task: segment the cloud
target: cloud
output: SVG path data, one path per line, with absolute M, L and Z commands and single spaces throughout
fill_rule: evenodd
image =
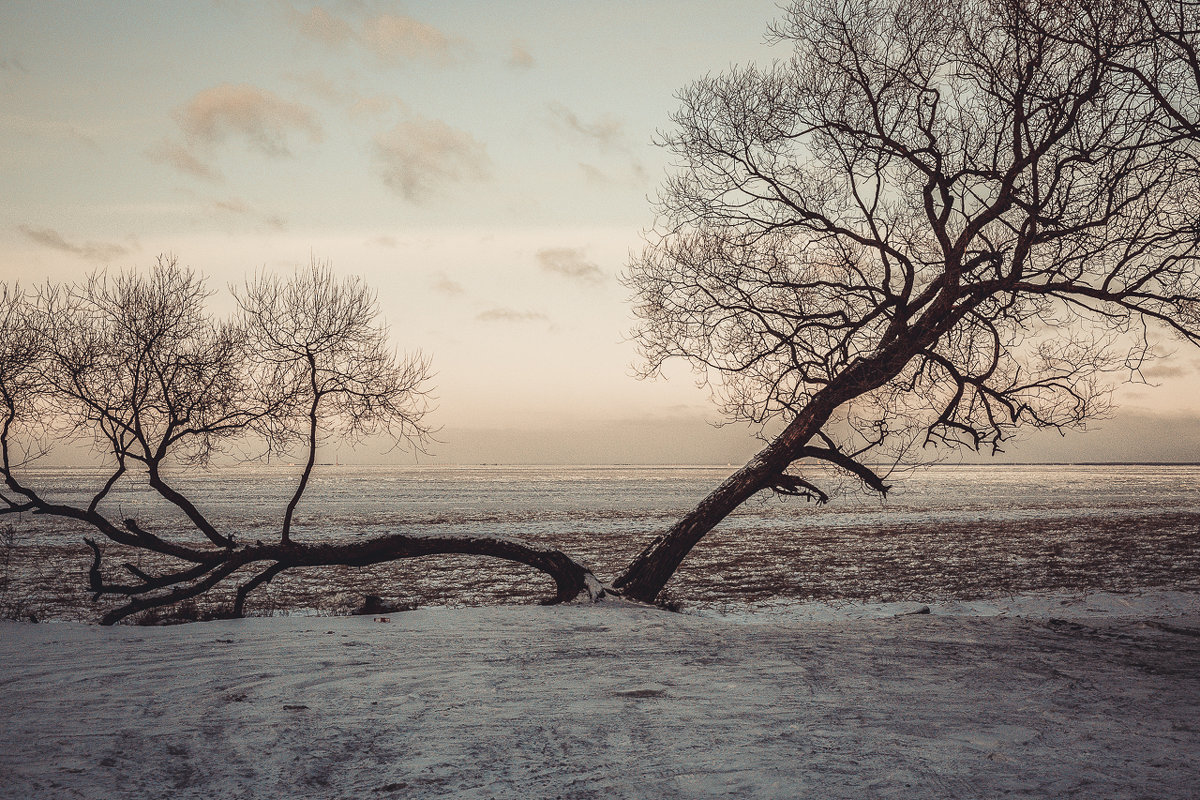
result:
M 523 43 L 519 41 L 512 41 L 510 53 L 507 63 L 509 66 L 520 69 L 525 69 L 532 68 L 537 63 Z
M 1141 375 L 1148 380 L 1159 380 L 1163 379 L 1183 377 L 1193 372 L 1193 367 L 1185 363 L 1176 361 L 1171 363 L 1154 363 L 1141 370 Z
M 289 141 L 294 134 L 305 134 L 310 141 L 320 142 L 323 134 L 314 112 L 304 105 L 287 101 L 268 91 L 251 86 L 222 84 L 199 92 L 174 115 L 185 140 L 184 145 L 170 138 L 165 138 L 145 153 L 149 159 L 194 176 L 216 181 L 221 180 L 221 174 L 210 162 L 213 148 L 232 136 L 243 139 L 252 149 L 271 157 L 291 156 Z
M 215 207 L 219 210 L 226 211 L 236 214 L 249 214 L 251 209 L 246 203 L 238 199 L 234 198 L 229 200 L 219 200 L 214 202 Z
M 592 122 L 588 122 L 579 117 L 576 113 L 559 103 L 550 103 L 548 107 L 555 119 L 570 131 L 597 142 L 601 147 L 608 149 L 625 149 L 620 142 L 623 132 L 623 125 L 621 121 L 610 115 L 606 115 Z
M 0 116 L 0 129 L 10 130 L 23 135 L 45 139 L 55 139 L 80 144 L 98 152 L 100 148 L 92 134 L 68 122 L 21 115 L 6 113 Z
M 383 182 L 407 200 L 417 202 L 438 191 L 445 183 L 487 179 L 491 165 L 483 145 L 468 134 L 437 120 L 414 117 L 375 137 L 374 145 L 375 156 Z
M 271 229 L 281 231 L 286 228 L 286 221 L 278 215 L 260 213 L 239 198 L 231 198 L 227 200 L 217 200 L 212 204 L 217 211 L 241 216 L 245 216 L 258 221 Z
M 586 180 L 590 183 L 603 185 L 611 182 L 607 175 L 601 170 L 595 166 L 584 162 L 579 162 L 578 165 Z
M 378 116 L 393 110 L 403 110 L 404 105 L 397 97 L 386 95 L 374 95 L 370 96 L 356 96 L 354 100 L 349 106 L 350 115 L 357 116 L 367 115 L 372 116 Z
M 312 111 L 304 105 L 285 101 L 272 93 L 252 86 L 223 84 L 200 92 L 177 114 L 179 125 L 190 141 L 210 145 L 222 142 L 232 135 L 244 138 L 251 147 L 269 156 L 276 157 L 290 155 L 288 140 L 292 133 L 304 133 L 313 142 L 321 141 L 322 131 Z
M 322 7 L 316 6 L 306 13 L 292 10 L 290 20 L 302 35 L 333 49 L 342 49 L 351 44 L 356 45 L 386 64 L 393 66 L 420 61 L 440 65 L 452 64 L 460 44 L 437 28 L 405 15 L 381 13 L 354 22 L 334 14 Z
M 459 283 L 443 275 L 439 275 L 438 279 L 433 283 L 432 288 L 440 293 L 453 296 L 462 295 L 465 290 Z
M 128 248 L 119 244 L 99 242 L 71 243 L 67 240 L 57 231 L 47 228 L 35 228 L 21 224 L 18 229 L 30 240 L 49 248 L 76 255 L 88 260 L 106 262 L 128 253 Z
M 582 249 L 576 248 L 549 248 L 540 250 L 535 254 L 543 270 L 586 282 L 597 283 L 603 281 L 604 273 L 596 264 L 587 260 Z
M 446 64 L 452 62 L 451 40 L 442 32 L 436 28 L 406 16 L 384 13 L 368 19 L 363 24 L 359 35 L 363 45 L 385 63 L 393 65 L 411 61 L 424 61 L 437 64 Z
M 190 150 L 179 143 L 164 139 L 145 153 L 151 161 L 171 166 L 183 172 L 205 179 L 216 181 L 221 179 L 220 173 Z
M 393 95 L 382 94 L 364 95 L 346 86 L 344 81 L 336 82 L 327 76 L 317 72 L 292 73 L 285 76 L 288 80 L 297 85 L 319 100 L 347 111 L 352 117 L 379 116 L 392 111 L 404 111 L 404 105 L 401 100 Z
M 526 311 L 519 311 L 508 308 L 498 307 L 481 312 L 476 316 L 476 320 L 487 322 L 510 322 L 517 323 L 549 320 L 546 315 L 538 312 Z
M 649 173 L 636 156 L 635 152 L 625 140 L 623 122 L 614 116 L 605 115 L 590 121 L 583 119 L 573 111 L 560 103 L 550 103 L 548 107 L 558 127 L 571 135 L 585 139 L 609 154 L 618 154 L 628 159 L 627 178 L 621 180 L 640 187 L 649 180 Z M 592 164 L 579 163 L 587 181 L 591 183 L 610 183 L 610 177 Z
M 301 87 L 314 96 L 330 104 L 341 106 L 346 105 L 353 101 L 353 95 L 344 89 L 343 85 L 334 81 L 327 76 L 318 72 L 308 72 L 304 73 L 289 73 L 285 76 L 287 80 Z
M 356 34 L 351 25 L 342 19 L 333 15 L 319 6 L 315 6 L 306 14 L 293 10 L 292 17 L 294 23 L 301 33 L 308 37 L 331 47 L 343 46 L 356 38 Z

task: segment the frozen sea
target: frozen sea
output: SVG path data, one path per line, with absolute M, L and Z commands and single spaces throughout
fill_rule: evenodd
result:
M 988 465 L 939 465 L 892 477 L 893 489 L 884 500 L 828 473 L 808 473 L 833 495 L 826 505 L 760 494 L 727 519 L 693 551 L 664 593 L 667 599 L 694 610 L 727 614 L 799 604 L 975 603 L 1029 595 L 1200 591 L 1200 465 Z M 688 510 L 734 469 L 728 466 L 321 466 L 298 510 L 294 538 L 305 541 L 398 532 L 485 532 L 551 544 L 587 564 L 606 582 L 652 537 Z M 249 613 L 345 613 L 370 593 L 409 607 L 537 602 L 549 593 L 550 582 L 520 566 L 463 557 L 435 557 L 363 569 L 288 573 L 251 597 Z M 0 521 L 9 544 L 0 563 L 0 603 L 7 612 L 62 619 L 95 619 L 99 612 L 85 593 L 88 556 L 79 524 L 23 514 Z M 172 481 L 224 531 L 242 539 L 273 539 L 298 474 L 296 467 L 245 465 L 177 474 Z M 166 536 L 188 537 L 189 531 L 171 507 L 134 484 L 121 482 L 102 506 L 113 520 L 132 518 Z M 50 498 L 86 504 L 104 473 L 82 468 L 40 468 L 27 475 Z M 146 567 L 137 554 L 122 554 L 115 546 L 109 556 Z

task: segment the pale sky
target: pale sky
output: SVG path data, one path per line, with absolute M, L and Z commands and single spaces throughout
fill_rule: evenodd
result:
M 763 43 L 765 25 L 778 11 L 771 0 L 584 2 L 219 2 L 68 3 L 0 1 L 0 281 L 70 280 L 99 268 L 147 267 L 163 252 L 204 273 L 218 289 L 260 268 L 288 271 L 315 256 L 374 285 L 397 346 L 429 353 L 436 369 L 439 439 L 431 460 L 446 462 L 726 463 L 742 461 L 757 448 L 745 430 L 710 426 L 719 416 L 685 370 L 657 382 L 632 378 L 637 353 L 624 337 L 633 319 L 617 275 L 652 219 L 649 200 L 667 170 L 667 156 L 653 145 L 654 131 L 668 128 L 676 91 L 694 79 L 737 63 L 787 56 Z M 1180 349 L 1148 375 L 1161 386 L 1121 389 L 1122 415 L 1063 441 L 1038 437 L 1010 453 L 1014 460 L 1200 460 L 1200 354 Z M 351 458 L 409 461 L 403 454 L 380 455 L 367 447 Z

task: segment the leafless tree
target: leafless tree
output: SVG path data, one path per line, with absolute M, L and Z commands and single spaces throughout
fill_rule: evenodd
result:
M 258 275 L 237 294 L 248 339 L 248 362 L 261 373 L 261 384 L 282 387 L 292 406 L 289 413 L 271 415 L 266 433 L 276 445 L 302 440 L 308 458 L 283 518 L 281 542 L 288 545 L 294 513 L 309 481 L 323 434 L 351 440 L 383 430 L 397 442 L 403 441 L 421 447 L 429 434 L 423 422 L 428 409 L 426 385 L 430 377 L 429 361 L 418 354 L 401 359 L 388 348 L 386 329 L 378 325 L 379 309 L 375 294 L 357 277 L 347 277 L 339 282 L 328 265 L 313 262 L 307 270 L 286 281 L 275 275 Z
M 0 286 L 0 478 L 0 515 L 28 512 L 57 516 L 82 523 L 99 535 L 85 540 L 95 554 L 88 579 L 95 597 L 120 596 L 128 601 L 104 614 L 102 622 L 112 624 L 136 612 L 196 597 L 227 581 L 240 581 L 230 613 L 241 616 L 248 594 L 285 570 L 300 567 L 377 564 L 404 558 L 454 553 L 495 557 L 530 565 L 555 579 L 557 600 L 601 591 L 591 573 L 558 551 L 494 537 L 392 534 L 350 541 L 296 542 L 288 533 L 313 468 L 317 446 L 324 437 L 386 433 L 398 444 L 422 445 L 427 436 L 429 364 L 421 355 L 402 357 L 388 349 L 375 296 L 356 279 L 336 280 L 328 267 L 316 265 L 288 280 L 260 275 L 236 294 L 241 312 L 231 320 L 216 320 L 206 309 L 209 293 L 200 277 L 169 259 L 162 259 L 150 272 L 98 273 L 77 286 L 48 285 L 31 294 Z M 263 441 L 268 448 L 302 444 L 308 455 L 297 489 L 281 515 L 279 542 L 242 541 L 235 531 L 222 530 L 168 479 L 168 466 L 204 464 L 227 447 Z M 55 502 L 39 493 L 26 468 L 54 440 L 89 440 L 111 469 L 85 506 Z M 151 530 L 136 519 L 111 520 L 104 500 L 120 480 L 142 480 L 186 518 L 193 538 Z M 107 563 L 101 540 L 157 557 L 155 569 L 121 564 L 130 579 L 117 581 Z
M 1113 378 L 1136 377 L 1161 340 L 1200 343 L 1200 162 L 1200 78 L 1196 4 L 1137 0 L 1061 3 L 1000 0 L 800 0 L 771 31 L 776 45 L 791 46 L 790 59 L 765 67 L 747 66 L 701 80 L 683 91 L 674 129 L 663 138 L 679 166 L 660 194 L 658 226 L 626 272 L 640 322 L 634 333 L 651 375 L 671 360 L 683 360 L 704 376 L 729 419 L 777 423 L 783 431 L 672 528 L 656 537 L 613 584 L 628 597 L 651 601 L 694 545 L 732 510 L 762 489 L 827 499 L 802 467 L 823 462 L 852 474 L 881 494 L 888 490 L 886 464 L 916 458 L 929 446 L 998 450 L 1019 425 L 1064 429 L 1105 411 Z

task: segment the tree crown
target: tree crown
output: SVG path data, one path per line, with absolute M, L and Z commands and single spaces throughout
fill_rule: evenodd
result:
M 1171 17 L 1168 3 L 1029 3 L 1010 0 L 805 0 L 793 4 L 771 31 L 775 42 L 791 47 L 790 59 L 704 78 L 682 91 L 674 129 L 662 138 L 679 165 L 658 197 L 659 224 L 625 271 L 640 322 L 634 332 L 651 374 L 671 359 L 685 359 L 709 381 L 724 411 L 735 420 L 789 419 L 820 396 L 839 408 L 821 434 L 830 447 L 856 455 L 881 447 L 933 442 L 999 448 L 1017 425 L 1071 427 L 1106 411 L 1110 373 L 1135 375 L 1166 332 L 1199 344 L 1200 142 L 1195 125 L 1200 83 L 1171 84 L 1169 97 L 1154 93 L 1164 76 L 1196 69 L 1195 53 L 1152 33 L 1148 20 L 1169 21 L 1185 43 L 1196 42 L 1197 11 Z

